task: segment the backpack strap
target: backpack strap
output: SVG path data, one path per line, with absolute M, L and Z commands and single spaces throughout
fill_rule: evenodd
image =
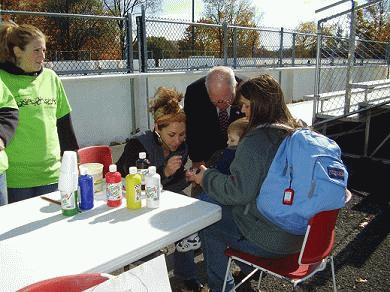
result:
M 288 165 L 288 169 L 290 178 L 290 185 L 291 185 L 293 178 L 293 172 L 294 170 L 291 164 L 292 159 L 293 161 L 293 146 L 289 146 L 289 152 L 286 158 L 286 164 Z M 313 164 L 313 168 L 311 172 L 312 173 L 311 178 L 310 189 L 308 195 L 309 198 L 311 198 L 314 192 L 316 185 L 316 181 L 313 176 L 314 176 L 314 169 L 317 162 L 318 157 L 317 156 L 315 163 Z M 293 143 L 294 136 L 300 134 L 302 130 L 306 129 L 308 128 L 301 128 L 294 131 L 291 136 L 287 137 L 288 141 L 288 143 Z M 291 161 L 288 161 L 289 158 Z
M 299 129 L 295 129 L 287 125 L 279 123 L 274 123 L 270 124 L 266 123 L 267 124 L 262 124 L 256 127 L 257 128 L 272 128 L 284 130 L 289 131 L 293 131 L 292 135 L 285 137 L 287 143 L 291 143 L 292 137 Z M 283 171 L 283 175 L 288 175 L 290 178 L 290 187 L 293 179 L 293 172 L 292 165 L 291 167 L 288 160 L 286 156 L 286 161 L 285 166 Z M 292 153 L 289 153 L 288 157 L 292 157 Z

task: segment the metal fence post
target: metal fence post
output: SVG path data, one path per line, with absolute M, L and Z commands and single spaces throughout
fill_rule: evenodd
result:
M 316 58 L 315 79 L 314 86 L 313 105 L 312 124 L 314 124 L 316 119 L 317 109 L 319 100 L 320 88 L 320 77 L 321 57 L 321 48 L 322 36 L 321 38 L 322 31 L 321 22 L 318 22 L 317 27 L 317 39 Z
M 233 68 L 236 69 L 237 67 L 237 30 L 235 27 L 233 30 Z
M 296 45 L 296 33 L 293 33 L 292 36 L 292 58 L 291 63 L 292 61 L 292 66 L 295 66 L 295 61 Z
M 279 57 L 279 61 L 278 61 L 280 66 L 283 66 L 283 41 L 284 29 L 285 28 L 281 27 L 280 34 L 280 40 Z
M 390 74 L 390 44 L 388 41 L 385 45 L 385 52 L 387 68 L 387 78 L 389 78 Z
M 192 23 L 191 30 L 191 47 L 192 53 L 191 53 L 194 57 L 195 53 L 195 27 Z M 195 4 L 194 0 L 192 0 L 192 15 L 191 22 L 194 23 L 195 21 Z
M 145 7 L 143 4 L 141 7 L 142 31 L 142 47 L 143 65 L 144 69 L 143 72 L 147 72 L 148 71 L 147 64 L 148 59 L 147 50 L 147 46 L 146 27 L 146 22 L 145 11 Z
M 128 73 L 132 73 L 134 72 L 133 61 L 133 47 L 132 42 L 133 38 L 132 33 L 132 14 L 130 13 L 128 13 L 126 19 L 126 28 L 127 42 L 126 46 L 127 54 L 127 63 Z
M 228 62 L 227 63 L 228 47 L 228 33 L 227 28 L 228 30 L 227 23 L 228 22 L 224 22 L 222 26 L 223 32 L 223 51 L 224 61 L 224 65 L 227 66 Z
M 355 1 L 351 0 L 351 17 L 349 45 L 348 56 L 347 70 L 346 77 L 346 91 L 345 95 L 344 114 L 346 114 L 349 112 L 351 100 L 351 93 L 352 89 L 351 85 L 352 81 L 352 67 L 354 66 L 354 62 L 355 56 L 354 57 L 355 49 L 355 32 L 356 20 Z
M 139 60 L 140 68 L 140 72 L 147 72 L 147 61 L 148 55 L 147 57 L 146 40 L 146 29 L 145 24 L 146 26 L 145 15 L 145 10 L 143 5 L 142 7 L 142 11 L 141 16 L 137 16 L 136 20 L 137 24 L 137 30 L 138 48 Z
M 137 16 L 136 18 L 137 30 L 137 39 L 138 51 L 138 55 L 139 71 L 142 72 L 143 72 L 144 69 L 142 51 L 142 29 L 142 18 L 141 16 Z

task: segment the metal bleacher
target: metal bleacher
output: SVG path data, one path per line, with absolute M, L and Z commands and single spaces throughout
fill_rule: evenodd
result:
M 383 151 L 388 145 L 390 137 L 388 123 L 390 126 L 390 118 L 386 124 L 386 117 L 388 117 L 390 112 L 390 79 L 384 79 L 350 84 L 352 88 L 349 109 L 345 112 L 345 91 L 339 91 L 323 93 L 317 96 L 317 110 L 315 114 L 314 128 L 335 139 L 343 141 L 345 136 L 354 137 L 355 143 L 345 142 L 344 150 L 345 154 L 350 154 L 355 156 L 364 157 L 386 161 L 390 159 L 388 151 Z M 385 118 L 384 123 L 378 124 L 377 119 L 381 120 Z

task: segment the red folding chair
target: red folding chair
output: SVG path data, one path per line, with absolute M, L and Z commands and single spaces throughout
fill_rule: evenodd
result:
M 50 292 L 54 291 L 59 292 L 79 292 L 97 285 L 111 278 L 111 275 L 94 273 L 95 274 L 83 274 L 64 276 L 54 278 L 38 282 L 30 285 L 19 290 L 19 292 Z
M 260 269 L 260 275 L 258 285 L 259 289 L 263 272 L 288 281 L 293 284 L 294 289 L 300 283 L 311 277 L 316 273 L 325 269 L 327 262 L 330 261 L 331 267 L 333 286 L 333 290 L 337 292 L 333 258 L 331 252 L 334 242 L 334 232 L 339 208 L 334 210 L 324 211 L 316 214 L 309 222 L 300 253 L 293 254 L 285 257 L 274 259 L 258 257 L 241 251 L 230 248 L 225 249 L 225 255 L 229 257 L 227 271 L 226 269 L 225 279 L 222 291 L 225 291 L 227 277 L 233 260 L 241 262 L 255 268 L 252 272 L 233 288 L 234 290 L 248 279 L 256 272 Z
M 99 163 L 103 164 L 103 178 L 105 175 L 109 170 L 109 165 L 112 164 L 112 154 L 110 146 L 102 145 L 100 146 L 91 146 L 82 148 L 78 150 L 79 162 L 80 164 L 87 163 Z

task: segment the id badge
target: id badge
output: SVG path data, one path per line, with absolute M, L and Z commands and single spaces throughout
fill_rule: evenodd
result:
M 284 190 L 283 203 L 285 205 L 292 205 L 293 203 L 294 194 L 294 190 L 290 188 L 288 188 Z

